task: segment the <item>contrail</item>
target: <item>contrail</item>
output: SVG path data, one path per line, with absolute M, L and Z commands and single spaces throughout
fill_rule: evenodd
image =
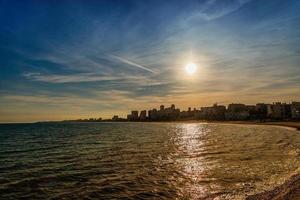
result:
M 111 57 L 120 61 L 124 63 L 128 64 L 132 66 L 134 66 L 138 68 L 142 69 L 155 74 L 156 72 L 146 67 L 139 64 L 133 62 L 124 58 L 117 56 L 113 55 L 110 55 Z

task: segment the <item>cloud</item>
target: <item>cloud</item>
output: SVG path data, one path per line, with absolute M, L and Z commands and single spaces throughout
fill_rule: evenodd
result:
M 56 112 L 72 113 L 75 107 L 85 114 L 102 111 L 108 108 L 115 113 L 117 109 L 124 110 L 143 108 L 162 103 L 179 103 L 184 106 L 210 104 L 215 101 L 242 101 L 249 102 L 247 98 L 269 99 L 276 94 L 283 98 L 291 96 L 298 98 L 299 77 L 293 75 L 299 75 L 299 34 L 297 21 L 299 4 L 293 5 L 297 1 L 281 2 L 263 2 L 244 0 L 197 0 L 188 2 L 155 4 L 149 9 L 150 4 L 140 2 L 127 11 L 127 6 L 118 5 L 119 10 L 112 6 L 108 16 L 99 11 L 92 14 L 85 6 L 80 8 L 80 13 L 72 12 L 72 30 L 56 22 L 66 19 L 65 13 L 54 20 L 45 16 L 41 21 L 49 20 L 55 29 L 60 30 L 59 34 L 53 35 L 38 24 L 32 23 L 23 30 L 15 28 L 11 37 L 7 38 L 10 34 L 0 39 L 2 58 L 0 64 L 3 69 L 0 74 L 0 100 L 6 94 L 12 94 L 1 109 L 23 111 L 36 110 L 44 113 L 53 112 L 57 106 Z M 192 80 L 183 73 L 183 67 L 190 59 L 199 65 L 198 73 Z M 22 72 L 22 80 L 16 72 Z M 32 33 L 40 33 L 38 38 Z M 187 54 L 192 51 L 193 57 Z M 294 20 L 284 24 L 289 19 Z M 93 10 L 97 10 L 97 5 Z
M 95 53 L 88 55 L 68 54 L 69 50 L 64 52 L 66 53 L 58 55 L 55 53 L 51 53 L 43 55 L 38 58 L 34 58 L 32 55 L 33 62 L 28 64 L 24 63 L 28 66 L 35 66 L 36 71 L 32 72 L 26 72 L 21 75 L 29 80 L 36 81 L 46 82 L 51 83 L 66 83 L 89 82 L 112 81 L 134 81 L 138 80 L 145 79 L 150 75 L 138 73 L 136 71 L 130 70 L 127 66 L 133 67 L 135 69 L 140 69 L 144 72 L 149 72 L 153 75 L 158 73 L 147 66 L 139 64 L 131 60 L 118 56 L 110 54 L 94 55 Z M 54 65 L 59 64 L 61 69 L 59 71 L 55 69 L 53 70 L 47 67 L 50 63 Z M 36 67 L 36 65 L 43 65 L 40 67 Z M 47 64 L 44 67 L 43 64 Z
M 67 94 L 56 96 L 51 95 L 53 94 L 45 94 L 23 95 L 9 94 L 1 96 L 0 101 L 3 105 L 15 105 L 14 108 L 22 107 L 26 107 L 26 109 L 33 107 L 38 108 L 44 110 L 49 110 L 53 109 L 63 111 L 62 108 L 68 110 L 72 112 L 81 111 L 87 112 L 96 111 L 113 111 L 117 112 L 119 109 L 123 109 L 127 112 L 129 111 L 128 108 L 144 108 L 146 104 L 154 104 L 159 102 L 168 101 L 168 96 L 164 97 L 152 96 L 153 95 L 141 96 L 132 98 L 133 93 L 129 91 L 113 90 L 108 91 L 104 91 L 94 92 L 93 96 L 89 97 L 71 94 Z M 2 111 L 9 110 L 6 106 Z
M 223 17 L 239 9 L 245 4 L 251 1 L 252 0 L 235 0 L 231 1 L 219 0 L 209 0 L 200 4 L 198 7 L 197 11 L 196 11 L 187 18 L 187 21 L 194 20 L 199 20 L 199 19 L 207 21 L 213 20 L 218 18 Z
M 23 102 L 21 103 L 44 104 L 53 105 L 58 106 L 56 105 L 64 106 L 77 105 L 81 106 L 84 105 L 88 106 L 101 104 L 102 105 L 108 104 L 113 101 L 113 102 L 118 101 L 131 101 L 128 97 L 129 94 L 130 96 L 130 92 L 114 90 L 110 90 L 112 91 L 107 91 L 99 92 L 95 93 L 95 97 L 93 98 L 84 97 L 72 94 L 62 95 L 61 96 L 45 95 L 40 94 L 34 95 L 5 95 L 1 98 L 10 101 Z
M 38 81 L 52 83 L 69 83 L 88 82 L 109 81 L 117 81 L 132 82 L 136 82 L 145 78 L 147 77 L 142 76 L 135 76 L 123 74 L 117 75 L 102 74 L 90 73 L 80 73 L 67 75 L 49 74 L 34 73 L 30 72 L 31 73 L 24 73 L 23 76 L 28 79 L 34 81 Z
M 136 67 L 155 74 L 156 72 L 153 70 L 145 66 L 141 65 L 129 60 L 118 56 L 112 55 L 109 56 L 115 59 L 131 66 Z
M 53 83 L 68 83 L 85 82 L 104 81 L 110 81 L 117 80 L 121 79 L 121 77 L 115 76 L 108 76 L 91 73 L 81 73 L 70 75 L 59 75 L 55 74 L 45 75 L 38 73 L 27 73 L 23 74 L 23 76 L 30 80 L 37 81 Z

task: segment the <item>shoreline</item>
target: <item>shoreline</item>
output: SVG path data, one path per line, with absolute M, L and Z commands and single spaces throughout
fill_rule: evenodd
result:
M 199 123 L 224 124 L 228 124 L 253 125 L 267 125 L 284 127 L 295 130 L 300 131 L 300 121 L 283 121 L 265 122 L 246 121 L 215 121 L 189 120 L 185 121 L 184 120 L 180 121 L 148 121 L 150 123 Z M 143 122 L 140 122 L 136 121 L 139 123 L 147 123 L 147 121 Z
M 189 120 L 185 121 L 166 121 L 158 122 L 160 121 L 154 122 L 155 121 L 149 123 L 199 123 L 224 124 L 231 124 L 250 125 L 267 125 L 284 127 L 295 130 L 300 131 L 300 121 L 292 121 L 294 122 L 288 121 L 284 121 L 264 122 L 246 121 L 210 121 L 192 120 Z
M 282 127 L 291 128 L 295 130 L 300 131 L 300 121 L 290 122 L 281 121 L 275 122 L 261 122 L 243 121 L 207 121 L 207 123 L 211 123 L 228 124 L 235 124 L 256 125 L 265 125 L 278 126 Z
M 11 124 L 9 125 L 18 124 L 38 124 L 43 123 L 47 124 L 56 123 L 105 123 L 205 123 L 226 124 L 230 124 L 259 125 L 267 125 L 278 126 L 295 129 L 295 130 L 300 131 L 300 121 L 272 121 L 268 122 L 248 121 L 221 121 L 193 120 L 177 120 L 175 121 L 93 121 L 89 122 L 79 121 L 48 121 L 42 122 L 22 123 L 0 123 L 0 125 L 6 125 Z

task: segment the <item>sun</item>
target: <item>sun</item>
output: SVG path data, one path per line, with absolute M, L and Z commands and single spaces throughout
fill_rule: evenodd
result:
M 192 75 L 196 72 L 197 68 L 197 65 L 193 63 L 189 63 L 185 66 L 185 70 L 188 75 Z

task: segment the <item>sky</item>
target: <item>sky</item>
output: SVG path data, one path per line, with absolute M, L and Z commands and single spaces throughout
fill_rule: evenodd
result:
M 227 105 L 231 102 L 253 104 L 260 102 L 271 103 L 277 101 L 287 102 L 300 100 L 300 0 L 177 0 L 157 1 L 139 0 L 132 1 L 120 0 L 66 0 L 54 1 L 38 0 L 32 1 L 0 0 L 0 122 L 27 122 L 85 118 L 94 117 L 111 118 L 115 113 L 124 118 L 129 111 L 156 108 L 163 103 L 166 107 L 173 103 L 185 111 L 189 106 L 198 108 L 216 103 Z M 190 75 L 185 72 L 185 65 L 192 62 L 198 66 L 196 72 Z

